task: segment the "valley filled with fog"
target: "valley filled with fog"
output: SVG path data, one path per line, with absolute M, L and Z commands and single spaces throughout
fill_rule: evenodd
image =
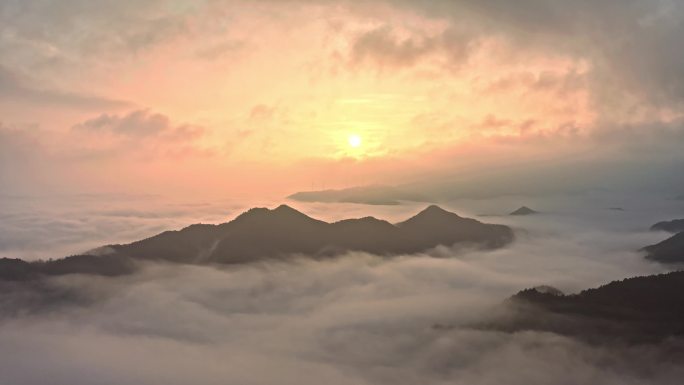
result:
M 51 384 L 274 384 L 493 384 L 602 383 L 606 384 L 677 383 L 684 370 L 665 359 L 658 345 L 629 346 L 616 350 L 548 332 L 526 331 L 510 333 L 473 327 L 483 316 L 500 311 L 505 299 L 525 288 L 548 284 L 569 294 L 624 278 L 670 271 L 669 267 L 645 260 L 639 248 L 666 239 L 666 234 L 648 230 L 657 221 L 684 215 L 684 202 L 655 196 L 650 200 L 596 193 L 573 196 L 541 197 L 512 197 L 444 202 L 440 206 L 464 216 L 513 227 L 517 239 L 510 245 L 496 250 L 439 247 L 425 253 L 387 258 L 354 251 L 332 259 L 312 259 L 303 254 L 291 260 L 222 266 L 197 266 L 147 262 L 135 274 L 118 277 L 64 275 L 26 284 L 5 282 L 0 297 L 0 371 L 6 384 L 36 384 L 49 377 Z M 275 207 L 279 202 L 219 202 L 188 205 L 149 197 L 70 197 L 72 204 L 38 205 L 28 200 L 2 208 L 2 253 L 4 257 L 57 258 L 109 243 L 127 242 L 198 222 L 225 223 L 247 208 L 257 206 Z M 294 207 L 312 217 L 329 221 L 371 215 L 394 222 L 420 211 L 428 204 L 414 203 L 391 206 L 343 204 L 292 203 Z M 541 213 L 520 218 L 506 215 L 523 204 Z

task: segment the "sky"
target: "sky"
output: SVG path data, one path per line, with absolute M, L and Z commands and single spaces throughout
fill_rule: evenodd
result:
M 281 197 L 297 191 L 380 184 L 429 183 L 456 177 L 486 175 L 490 179 L 546 167 L 551 169 L 531 177 L 538 184 L 558 165 L 577 171 L 563 180 L 594 189 L 618 179 L 614 186 L 649 186 L 675 196 L 684 192 L 678 166 L 683 165 L 684 50 L 678 49 L 684 30 L 684 4 L 675 0 L 499 1 L 314 0 L 200 1 L 164 0 L 37 1 L 7 0 L 0 2 L 0 193 L 10 196 L 83 193 L 162 194 L 178 197 Z
M 646 260 L 641 248 L 672 236 L 649 228 L 656 222 L 684 217 L 684 1 L 669 0 L 0 0 L 0 257 L 34 261 L 85 253 L 103 245 L 131 242 L 196 223 L 226 223 L 251 207 L 276 207 L 284 202 L 312 217 L 327 221 L 373 216 L 397 224 L 434 202 L 464 217 L 511 226 L 516 241 L 495 251 L 441 246 L 421 253 L 384 258 L 356 251 L 325 260 L 306 257 L 230 266 L 174 265 L 142 261 L 137 272 L 120 278 L 73 274 L 47 278 L 24 285 L 0 280 L 0 374 L 12 384 L 196 384 L 552 384 L 680 384 L 684 369 L 670 356 L 676 344 L 603 347 L 552 333 L 532 331 L 509 333 L 472 327 L 495 312 L 506 317 L 504 300 L 520 290 L 546 284 L 570 294 L 625 278 L 671 271 L 670 267 Z M 507 215 L 524 204 L 540 213 L 530 216 Z M 314 191 L 308 201 L 285 198 L 300 191 Z

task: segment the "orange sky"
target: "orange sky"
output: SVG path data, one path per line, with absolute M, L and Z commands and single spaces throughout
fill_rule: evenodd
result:
M 138 2 L 103 2 L 102 7 L 90 8 L 77 4 L 28 9 L 19 3 L 6 4 L 0 49 L 14 54 L 0 58 L 0 82 L 8 90 L 0 96 L 1 132 L 12 155 L 6 155 L 0 176 L 19 189 L 41 188 L 147 192 L 170 191 L 192 195 L 198 190 L 220 194 L 282 194 L 308 188 L 332 188 L 375 183 L 404 183 L 428 174 L 473 172 L 502 162 L 522 164 L 585 154 L 602 145 L 601 136 L 626 127 L 632 132 L 647 132 L 642 126 L 676 124 L 682 116 L 681 100 L 672 96 L 657 102 L 647 84 L 630 72 L 614 67 L 623 54 L 617 38 L 614 47 L 603 46 L 627 27 L 607 25 L 600 35 L 586 28 L 586 36 L 572 33 L 573 25 L 541 25 L 499 14 L 503 10 L 472 5 L 467 2 L 427 2 L 421 7 L 402 1 L 373 1 L 360 5 L 345 1 L 218 1 L 196 2 L 150 0 Z M 625 23 L 648 16 L 667 18 L 656 6 L 641 16 L 624 11 Z M 361 146 L 349 146 L 350 135 L 359 135 Z M 645 23 L 644 30 L 626 29 L 632 33 L 648 33 L 652 27 Z

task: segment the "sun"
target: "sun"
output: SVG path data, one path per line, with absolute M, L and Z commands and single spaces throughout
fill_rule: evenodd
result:
M 360 147 L 362 143 L 362 140 L 360 136 L 355 134 L 353 134 L 348 137 L 348 142 L 351 147 L 356 148 Z

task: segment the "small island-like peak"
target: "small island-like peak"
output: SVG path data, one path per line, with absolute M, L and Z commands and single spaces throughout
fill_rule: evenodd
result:
M 519 216 L 524 215 L 528 215 L 537 214 L 538 212 L 526 206 L 523 206 L 510 213 L 509 215 Z

